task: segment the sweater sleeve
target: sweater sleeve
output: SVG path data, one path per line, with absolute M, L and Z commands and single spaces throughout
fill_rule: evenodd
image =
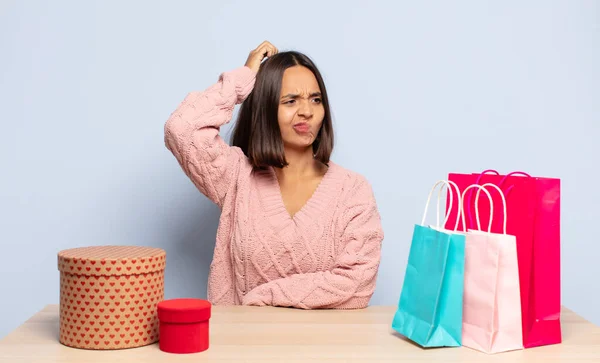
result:
M 166 147 L 175 157 L 185 173 L 199 190 L 211 200 L 221 207 L 227 191 L 245 157 L 240 148 L 229 146 L 219 135 L 220 127 L 231 120 L 234 108 L 238 104 L 244 101 L 253 88 L 255 80 L 255 73 L 249 68 L 244 66 L 221 74 L 217 83 L 201 92 L 195 91 L 188 94 L 167 120 L 164 127 L 164 139 Z
M 340 223 L 344 229 L 342 237 L 342 248 L 336 259 L 335 264 L 331 270 L 312 273 L 297 274 L 267 282 L 258 286 L 245 295 L 243 301 L 243 305 L 292 307 L 306 309 L 332 308 L 341 309 L 352 309 L 363 308 L 367 306 L 375 290 L 376 279 L 380 262 L 381 245 L 384 236 L 375 199 L 369 184 L 364 180 L 351 195 Z

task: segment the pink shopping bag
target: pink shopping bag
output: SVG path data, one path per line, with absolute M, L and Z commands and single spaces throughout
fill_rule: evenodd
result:
M 508 234 L 516 237 L 520 279 L 523 344 L 525 348 L 561 343 L 562 339 L 560 316 L 561 303 L 560 290 L 560 236 L 561 184 L 559 178 L 537 177 L 521 172 L 514 172 L 503 176 L 491 169 L 479 174 L 450 173 L 448 179 L 455 182 L 462 192 L 472 184 L 492 183 L 502 189 L 506 201 L 508 218 L 506 230 Z M 465 204 L 470 207 L 465 208 L 467 226 L 474 226 L 471 212 L 474 191 L 470 190 L 465 197 Z M 501 212 L 497 207 L 493 214 L 492 232 L 502 233 L 502 217 Z M 486 219 L 491 215 L 488 201 L 483 198 L 478 204 L 480 216 Z M 446 224 L 451 227 L 458 215 L 451 210 Z M 501 196 L 494 193 L 492 199 L 495 206 L 501 204 Z
M 465 188 L 462 194 L 463 201 L 468 190 L 478 188 L 475 200 L 475 213 L 477 224 L 477 229 L 468 229 L 466 233 L 465 246 L 465 276 L 463 306 L 463 320 L 462 345 L 489 354 L 523 349 L 522 336 L 520 292 L 516 237 L 506 233 L 507 216 L 506 203 L 501 190 L 496 186 L 492 184 L 477 185 L 473 184 Z M 491 233 L 495 206 L 492 198 L 486 187 L 496 188 L 502 200 L 503 224 L 502 233 Z M 479 197 L 481 190 L 487 195 L 490 202 L 490 209 L 488 227 L 487 231 L 481 230 L 480 217 L 478 208 Z M 465 226 L 465 210 L 463 206 L 461 215 Z

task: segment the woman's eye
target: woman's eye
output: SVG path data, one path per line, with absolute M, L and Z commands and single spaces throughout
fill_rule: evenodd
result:
M 294 104 L 296 100 L 287 100 L 289 101 L 285 101 L 284 104 Z M 313 102 L 320 103 L 322 102 L 321 98 L 315 98 L 314 97 Z

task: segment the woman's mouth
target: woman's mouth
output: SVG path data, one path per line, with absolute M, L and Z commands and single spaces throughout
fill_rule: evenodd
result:
M 304 122 L 296 124 L 292 127 L 294 128 L 296 132 L 301 133 L 306 133 L 310 131 L 310 127 L 308 123 Z

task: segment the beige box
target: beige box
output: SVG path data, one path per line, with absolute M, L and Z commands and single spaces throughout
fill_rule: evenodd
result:
M 166 261 L 166 254 L 164 250 L 157 248 L 133 246 L 92 246 L 63 250 L 58 253 L 58 268 L 60 272 L 60 343 L 71 347 L 89 349 L 120 349 L 144 346 L 158 341 L 159 335 L 157 312 L 157 304 L 164 299 L 164 272 Z

